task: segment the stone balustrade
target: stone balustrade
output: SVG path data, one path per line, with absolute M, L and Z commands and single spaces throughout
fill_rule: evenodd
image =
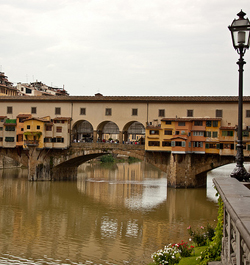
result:
M 234 178 L 228 177 L 220 177 L 213 180 L 216 188 L 218 191 L 224 203 L 224 217 L 223 232 L 221 261 L 223 265 L 250 265 L 250 191 L 247 187 L 247 183 L 240 182 Z

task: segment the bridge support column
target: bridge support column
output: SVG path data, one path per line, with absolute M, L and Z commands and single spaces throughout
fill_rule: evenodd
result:
M 50 165 L 45 162 L 47 161 L 39 161 L 39 157 L 40 151 L 36 150 L 36 147 L 29 147 L 28 169 L 28 180 L 34 181 L 43 180 L 51 180 L 51 172 Z
M 123 142 L 123 135 L 122 131 L 119 131 L 119 143 L 122 144 Z
M 128 132 L 126 130 L 124 133 L 124 142 L 125 144 L 128 140 Z
M 95 129 L 93 132 L 93 143 L 96 143 L 97 141 L 97 131 Z
M 196 175 L 195 168 L 192 164 L 192 154 L 172 154 L 170 160 L 170 173 L 168 177 L 168 186 L 176 188 L 190 188 L 205 187 L 206 185 L 206 172 L 204 172 L 198 175 Z

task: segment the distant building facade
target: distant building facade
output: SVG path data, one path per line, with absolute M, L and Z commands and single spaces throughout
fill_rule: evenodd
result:
M 16 90 L 17 88 L 18 94 L 18 95 L 23 96 L 67 96 L 69 95 L 67 91 L 63 88 L 57 88 L 49 86 L 46 85 L 41 82 L 35 81 L 37 82 L 29 83 L 31 84 L 25 83 L 17 83 Z
M 16 96 L 18 95 L 18 91 L 17 90 L 9 80 L 8 82 L 8 77 L 2 72 L 0 72 L 0 96 Z

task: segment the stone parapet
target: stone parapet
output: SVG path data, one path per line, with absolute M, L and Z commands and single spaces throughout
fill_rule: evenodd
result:
M 224 224 L 223 229 L 222 250 L 221 261 L 223 265 L 241 265 L 250 264 L 250 197 L 250 191 L 244 184 L 235 179 L 228 176 L 227 178 L 223 177 L 216 178 L 213 180 L 216 187 L 223 201 L 224 205 Z

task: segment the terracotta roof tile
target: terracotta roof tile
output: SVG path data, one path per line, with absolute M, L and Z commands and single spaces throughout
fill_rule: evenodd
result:
M 18 96 L 4 96 L 6 97 L 1 96 L 0 101 L 22 101 L 20 100 L 27 101 L 66 101 L 71 102 L 86 101 L 99 102 L 99 101 L 103 102 L 107 101 L 120 102 L 168 102 L 174 103 L 185 102 L 238 102 L 238 96 L 53 96 L 55 97 L 39 96 L 26 97 Z M 243 99 L 244 102 L 250 102 L 250 96 L 244 96 Z

